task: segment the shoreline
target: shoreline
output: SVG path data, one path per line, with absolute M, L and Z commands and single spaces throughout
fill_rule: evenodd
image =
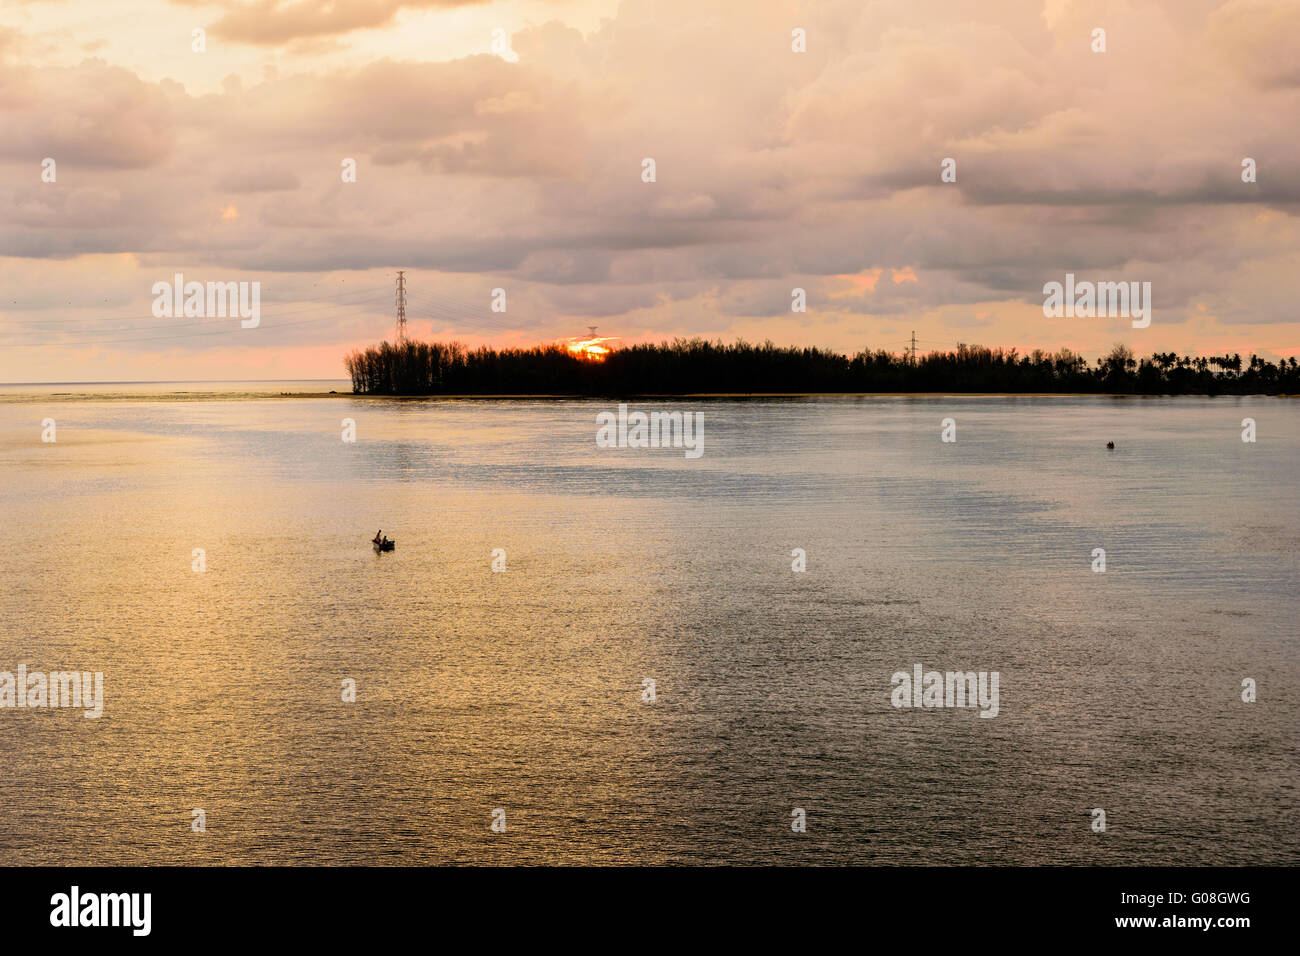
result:
M 173 392 L 83 392 L 73 391 L 45 392 L 0 392 L 0 404 L 26 404 L 44 402 L 108 401 L 115 402 L 170 402 L 269 401 L 285 399 L 321 399 L 412 402 L 417 401 L 577 401 L 600 402 L 669 401 L 729 401 L 783 399 L 912 398 L 1004 399 L 1011 398 L 1045 399 L 1050 398 L 1073 399 L 1086 397 L 1124 399 L 1230 398 L 1253 398 L 1286 399 L 1300 397 L 1289 393 L 1236 392 L 1203 393 L 1017 392 L 904 391 L 900 392 L 759 392 L 639 393 L 623 395 L 606 395 L 543 393 L 515 394 L 421 394 L 401 395 L 356 393 L 339 391 L 319 392 L 223 392 L 217 391 Z
M 393 395 L 342 393 L 334 394 L 304 393 L 274 397 L 339 398 L 394 400 L 551 400 L 619 402 L 651 400 L 719 400 L 768 399 L 904 397 L 1007 398 L 1078 398 L 1082 397 L 1135 398 L 1174 398 L 1191 397 L 1212 398 L 1235 397 L 1290 398 L 1297 397 L 1287 394 L 1253 393 L 1124 393 L 1094 392 L 967 392 L 937 391 L 929 392 L 902 391 L 898 392 L 775 392 L 637 393 L 620 396 L 577 394 L 519 394 Z

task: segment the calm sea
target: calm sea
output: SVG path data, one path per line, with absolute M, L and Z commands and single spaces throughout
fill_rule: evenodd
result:
M 0 864 L 449 863 L 1295 863 L 1300 857 L 1297 806 L 1300 404 L 1276 398 L 881 397 L 672 403 L 704 415 L 704 453 L 596 447 L 596 415 L 615 403 L 564 401 L 381 401 L 349 398 L 346 382 L 0 387 L 0 670 L 103 672 L 103 717 L 86 720 L 81 710 L 0 708 Z M 891 674 L 927 670 L 999 672 L 999 711 L 891 706 Z M 378 556 L 368 542 L 380 527 L 398 546 Z M 942 419 L 955 420 L 956 442 L 940 441 Z M 1258 441 L 1241 441 L 1245 417 L 1256 420 Z M 792 572 L 793 550 L 805 549 L 807 571 Z M 1106 833 L 1093 832 L 1093 809 L 1105 809 Z M 795 808 L 805 811 L 807 832 L 792 832 Z M 192 832 L 193 810 L 204 810 L 206 833 Z M 504 549 L 505 573 L 492 571 L 493 549 Z M 1242 701 L 1245 679 L 1256 682 L 1258 700 Z M 356 442 L 343 442 L 344 419 L 355 420 Z M 336 389 L 333 398 L 277 397 Z

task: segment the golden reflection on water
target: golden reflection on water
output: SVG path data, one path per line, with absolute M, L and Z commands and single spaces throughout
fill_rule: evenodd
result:
M 705 406 L 709 437 L 705 459 L 600 453 L 592 441 L 597 403 L 148 402 L 60 405 L 58 443 L 39 443 L 40 407 L 0 402 L 1 513 L 9 533 L 0 544 L 0 666 L 103 671 L 106 714 L 93 721 L 74 711 L 1 711 L 7 745 L 0 761 L 0 863 L 1277 862 L 1296 857 L 1292 779 L 1296 661 L 1293 641 L 1296 501 L 1282 492 L 1297 459 L 1296 412 L 1284 402 L 1253 409 L 1271 440 L 1252 450 L 1213 437 L 1241 408 L 1191 401 L 1118 409 L 1101 402 L 719 403 Z M 1002 671 L 1003 714 L 901 713 L 888 706 L 889 673 L 917 662 Z M 1089 840 L 1086 812 L 1102 798 L 1126 824 L 1121 840 Z M 1247 672 L 1270 689 L 1272 706 L 1243 710 L 1233 689 Z M 1089 574 L 1086 554 L 1103 539 L 1115 557 L 1107 576 Z M 962 421 L 962 445 L 938 445 L 939 410 Z M 791 807 L 808 808 L 809 833 L 789 833 Z M 1245 525 L 1273 544 L 1262 556 L 1235 530 Z M 377 556 L 367 542 L 380 527 L 399 545 Z M 809 573 L 790 573 L 791 547 L 809 550 Z M 357 419 L 358 443 L 341 442 L 341 418 Z M 1122 455 L 1094 455 L 1094 444 L 1115 435 Z M 495 807 L 507 810 L 506 834 L 488 829 Z M 206 810 L 207 833 L 190 832 L 192 809 Z M 492 549 L 506 549 L 507 572 L 491 572 Z M 356 680 L 356 703 L 341 700 L 343 680 Z M 206 572 L 192 571 L 193 548 L 205 551 Z M 642 701 L 645 678 L 655 680 L 656 702 Z

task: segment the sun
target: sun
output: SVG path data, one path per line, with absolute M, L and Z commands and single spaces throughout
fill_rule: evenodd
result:
M 610 337 L 594 337 L 570 340 L 567 346 L 568 351 L 581 359 L 598 362 L 603 361 L 611 353 L 612 349 L 603 343 L 611 341 Z
M 603 345 L 591 342 L 569 343 L 568 350 L 583 359 L 594 361 L 603 361 L 611 350 Z

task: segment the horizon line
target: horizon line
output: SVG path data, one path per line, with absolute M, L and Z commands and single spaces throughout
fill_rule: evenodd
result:
M 34 385 L 119 385 L 142 384 L 210 384 L 288 382 L 346 382 L 350 381 L 345 375 L 338 378 L 282 378 L 260 379 L 206 379 L 128 380 L 15 382 L 0 382 L 0 387 Z

